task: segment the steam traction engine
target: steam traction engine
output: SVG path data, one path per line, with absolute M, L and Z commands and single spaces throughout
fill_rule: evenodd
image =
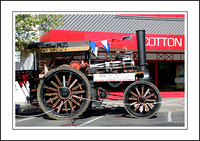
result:
M 42 110 L 52 118 L 57 119 L 66 119 L 70 118 L 72 112 L 74 117 L 80 116 L 89 106 L 96 107 L 100 106 L 103 100 L 106 98 L 109 91 L 113 91 L 125 89 L 123 99 L 125 110 L 132 116 L 138 118 L 149 118 L 156 114 L 160 107 L 161 97 L 158 88 L 150 82 L 150 74 L 146 67 L 147 66 L 145 56 L 145 31 L 143 30 L 136 31 L 138 47 L 138 56 L 139 62 L 137 66 L 135 64 L 133 58 L 133 54 L 130 52 L 112 54 L 112 59 L 109 61 L 99 61 L 101 60 L 92 61 L 91 56 L 92 53 L 89 46 L 89 41 L 65 42 L 56 42 L 34 43 L 29 45 L 28 48 L 39 50 L 39 54 L 45 58 L 45 55 L 50 54 L 53 56 L 49 64 L 44 64 L 45 67 L 44 72 L 39 72 L 30 79 L 30 90 L 37 86 L 37 92 L 31 91 L 31 97 L 34 98 L 34 94 L 37 95 L 37 100 Z M 64 60 L 59 60 L 58 56 L 62 56 L 63 51 L 68 54 L 64 54 Z M 39 77 L 37 81 L 33 79 Z M 84 55 L 84 58 L 80 57 Z M 38 86 L 34 85 L 38 83 Z

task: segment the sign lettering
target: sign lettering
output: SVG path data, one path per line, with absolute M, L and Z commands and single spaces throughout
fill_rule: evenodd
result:
M 181 38 L 177 39 L 179 38 L 172 38 L 156 37 L 145 37 L 146 39 L 146 46 L 154 46 L 161 47 L 159 46 L 163 47 L 161 46 L 166 47 L 166 46 L 170 47 L 182 47 L 183 43 L 182 44 L 183 39 Z
M 160 34 L 145 34 L 145 41 L 146 49 L 149 50 L 185 50 L 185 35 L 178 35 Z M 122 49 L 125 45 L 127 48 L 128 49 L 138 49 L 137 44 L 137 38 L 135 33 L 134 32 L 132 36 L 133 41 L 131 43 L 130 40 L 124 40 L 120 43 L 121 42 L 114 42 L 110 44 L 109 48 Z
M 114 81 L 135 81 L 135 74 L 133 73 L 119 73 L 115 74 L 94 74 L 93 77 L 93 81 L 95 82 L 99 82 Z

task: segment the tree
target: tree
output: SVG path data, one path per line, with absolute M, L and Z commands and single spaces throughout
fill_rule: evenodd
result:
M 38 41 L 39 37 L 39 36 L 38 32 L 41 31 L 46 32 L 50 30 L 51 29 L 55 29 L 61 25 L 63 24 L 63 19 L 64 15 L 50 14 L 17 14 L 15 17 L 15 37 L 16 47 L 16 51 L 19 51 L 26 52 L 25 49 L 26 45 L 30 43 Z

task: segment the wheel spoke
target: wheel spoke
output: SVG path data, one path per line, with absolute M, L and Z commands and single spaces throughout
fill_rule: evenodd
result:
M 135 110 L 134 108 L 135 111 L 139 108 L 140 104 L 135 104 L 134 107 L 135 105 Z
M 138 97 L 138 95 L 133 92 L 130 93 L 136 97 Z
M 149 93 L 150 89 L 148 88 L 144 95 L 144 97 Z
M 138 89 L 139 88 L 135 88 L 139 96 L 141 95 Z
M 143 105 L 141 105 L 139 109 L 140 113 L 144 112 L 143 111 Z
M 144 105 L 145 111 L 148 112 L 149 110 L 148 106 L 145 104 Z
M 144 85 L 142 88 L 142 97 L 144 94 Z
M 129 98 L 129 100 L 139 100 L 136 98 Z
M 72 75 L 70 74 L 68 79 L 67 86 L 69 86 L 71 79 Z
M 78 94 L 85 93 L 85 90 L 81 90 L 83 91 L 72 91 L 72 96 L 74 94 Z
M 149 98 L 156 95 L 153 93 L 147 96 L 145 97 L 147 98 Z
M 47 93 L 44 95 L 49 96 L 55 96 L 59 94 L 55 93 Z
M 130 106 L 134 105 L 138 102 L 134 102 L 130 104 Z
M 78 88 L 82 89 L 81 88 L 82 84 L 77 83 L 79 84 L 78 85 L 72 88 L 72 91 L 77 89 Z
M 60 101 L 62 99 L 59 98 L 53 105 L 52 107 L 55 108 Z
M 149 103 L 145 103 L 151 108 L 149 109 L 153 109 L 154 105 Z
M 60 80 L 56 74 L 55 73 L 55 77 L 58 82 L 61 87 L 62 85 L 62 84 Z
M 47 89 L 46 91 L 49 92 L 51 91 Z
M 45 102 L 48 103 L 52 101 L 57 99 L 58 97 L 59 96 L 54 96 L 56 97 L 51 98 L 47 101 Z
M 57 91 L 57 89 L 51 87 L 45 86 L 44 88 L 54 91 Z
M 59 87 L 55 82 L 51 81 L 51 82 L 57 89 Z
M 79 101 L 81 102 L 83 99 L 83 95 L 81 95 L 81 97 Z
M 147 102 L 155 102 L 155 99 L 146 99 Z
M 57 113 L 59 113 L 62 107 L 63 103 L 63 101 L 61 101 L 60 105 L 58 107 Z
M 71 98 L 70 100 L 76 104 L 76 105 L 80 106 L 80 103 L 75 100 L 76 99 Z
M 67 99 L 64 103 L 64 106 L 66 108 L 61 110 L 68 111 L 69 110 L 67 106 Z
M 82 100 L 83 100 L 83 98 L 79 96 L 73 95 L 72 96 L 72 97 Z
M 77 81 L 77 79 L 75 79 L 71 85 L 70 84 L 69 88 L 70 90 Z
M 63 87 L 66 87 L 65 79 L 65 75 L 63 75 Z

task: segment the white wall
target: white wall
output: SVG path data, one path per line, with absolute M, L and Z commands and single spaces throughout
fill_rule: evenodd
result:
M 14 103 L 25 103 L 26 101 L 26 96 L 30 96 L 29 93 L 29 82 L 27 82 L 26 87 L 24 86 L 23 85 L 22 89 L 17 81 L 14 82 L 15 88 L 13 96 L 13 99 Z M 32 53 L 31 53 L 27 56 L 23 56 L 20 62 L 15 62 L 15 71 L 24 70 L 34 70 L 34 56 L 36 56 Z M 36 63 L 36 58 L 35 60 L 35 65 Z M 27 90 L 26 88 L 27 86 Z
M 27 102 L 26 101 L 26 96 L 30 96 L 29 93 L 30 92 L 29 87 L 29 82 L 27 81 L 26 87 L 23 85 L 22 89 L 17 81 L 15 81 L 15 90 L 13 95 L 13 99 L 14 103 L 19 103 L 19 104 Z M 27 86 L 27 90 L 26 88 Z

